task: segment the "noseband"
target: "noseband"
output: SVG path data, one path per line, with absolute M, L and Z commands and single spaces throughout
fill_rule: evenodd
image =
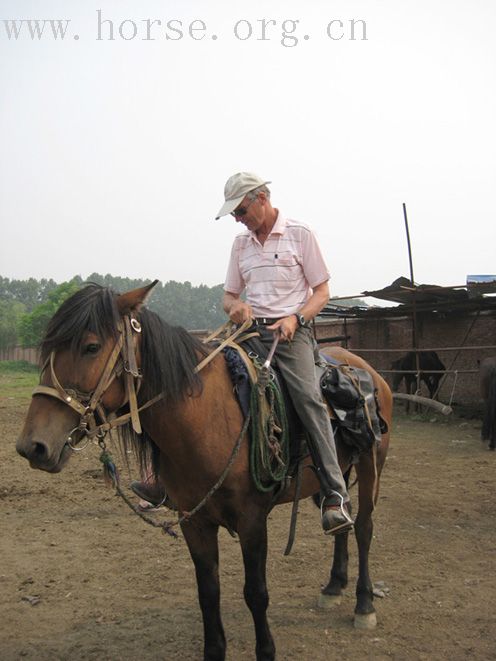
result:
M 90 393 L 84 393 L 71 389 L 67 389 L 62 386 L 55 372 L 55 350 L 51 352 L 41 371 L 41 375 L 49 366 L 53 386 L 38 385 L 32 395 L 46 395 L 61 401 L 75 411 L 80 417 L 78 425 L 72 429 L 66 441 L 67 445 L 74 451 L 82 451 L 94 436 L 102 440 L 110 429 L 126 424 L 131 420 L 134 431 L 138 434 L 142 433 L 137 402 L 137 394 L 140 388 L 142 375 L 137 365 L 135 339 L 137 334 L 141 333 L 141 326 L 138 320 L 126 314 L 118 328 L 119 334 L 95 389 Z M 129 403 L 130 412 L 122 416 L 109 419 L 101 400 L 108 389 L 115 379 L 120 377 L 124 372 L 125 396 L 119 408 Z M 77 431 L 82 437 L 77 441 L 73 437 Z M 142 407 L 144 408 L 154 403 L 155 398 Z M 101 422 L 97 423 L 95 412 Z M 81 445 L 83 438 L 85 443 Z

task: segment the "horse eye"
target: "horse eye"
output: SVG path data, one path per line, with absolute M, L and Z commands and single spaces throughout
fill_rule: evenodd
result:
M 101 346 L 100 344 L 96 343 L 90 343 L 84 347 L 84 349 L 83 353 L 88 354 L 95 354 L 100 350 Z

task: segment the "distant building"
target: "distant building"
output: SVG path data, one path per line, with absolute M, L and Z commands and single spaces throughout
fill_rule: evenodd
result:
M 391 384 L 392 376 L 388 374 L 392 361 L 412 350 L 415 336 L 417 350 L 436 350 L 449 372 L 443 380 L 438 399 L 446 404 L 453 397 L 454 402 L 460 404 L 477 404 L 480 400 L 478 380 L 478 360 L 496 354 L 496 280 L 483 280 L 456 287 L 442 287 L 434 285 L 417 285 L 413 287 L 408 279 L 400 278 L 391 285 L 381 290 L 361 293 L 361 297 L 371 297 L 397 304 L 389 307 L 341 307 L 338 299 L 331 299 L 315 326 L 317 338 L 340 338 L 333 341 L 360 355 L 380 371 L 384 371 L 384 376 Z

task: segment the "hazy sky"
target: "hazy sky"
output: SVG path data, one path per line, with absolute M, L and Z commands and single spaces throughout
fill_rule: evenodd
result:
M 260 2 L 124 0 L 46 1 L 0 0 L 0 274 L 9 278 L 51 277 L 60 282 L 78 273 L 84 278 L 93 272 L 215 285 L 223 281 L 232 239 L 241 229 L 230 216 L 215 222 L 226 178 L 236 171 L 251 170 L 272 181 L 272 202 L 288 216 L 308 222 L 317 232 L 332 273 L 331 292 L 339 296 L 381 287 L 409 271 L 402 208 L 407 203 L 417 282 L 462 285 L 467 274 L 496 273 L 496 227 L 494 189 L 496 170 L 496 39 L 496 4 L 493 0 L 269 1 Z M 18 37 L 13 36 L 11 20 L 68 20 L 66 36 L 55 40 L 48 22 L 41 38 L 31 38 L 28 23 L 17 23 Z

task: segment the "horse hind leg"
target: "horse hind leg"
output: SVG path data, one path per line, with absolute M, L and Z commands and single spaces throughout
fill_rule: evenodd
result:
M 491 385 L 490 383 L 488 402 L 489 402 L 488 407 L 490 411 L 489 416 L 489 449 L 493 451 L 496 449 L 496 371 L 493 371 L 491 378 Z
M 218 542 L 218 526 L 204 523 L 200 521 L 189 521 L 182 526 L 182 530 L 195 566 L 199 601 L 203 619 L 204 633 L 204 661 L 225 661 L 226 643 L 220 612 L 220 588 L 218 567 L 219 563 Z
M 251 612 L 254 622 L 256 638 L 256 661 L 273 661 L 275 657 L 275 647 L 266 615 L 269 601 L 266 579 L 267 535 L 266 517 L 258 518 L 251 524 L 247 524 L 248 516 L 238 531 L 242 550 L 245 572 L 244 599 Z
M 373 530 L 372 514 L 374 507 L 374 496 L 376 488 L 377 474 L 375 456 L 375 447 L 368 455 L 362 455 L 356 467 L 359 483 L 359 507 L 357 517 L 355 521 L 355 533 L 357 542 L 359 559 L 359 572 L 356 589 L 356 600 L 354 627 L 361 629 L 374 629 L 377 621 L 373 600 L 373 588 L 369 573 L 369 553 Z
M 489 442 L 488 448 L 493 451 L 496 449 L 496 370 L 491 375 L 485 405 L 485 409 L 481 434 L 482 440 L 488 440 Z

